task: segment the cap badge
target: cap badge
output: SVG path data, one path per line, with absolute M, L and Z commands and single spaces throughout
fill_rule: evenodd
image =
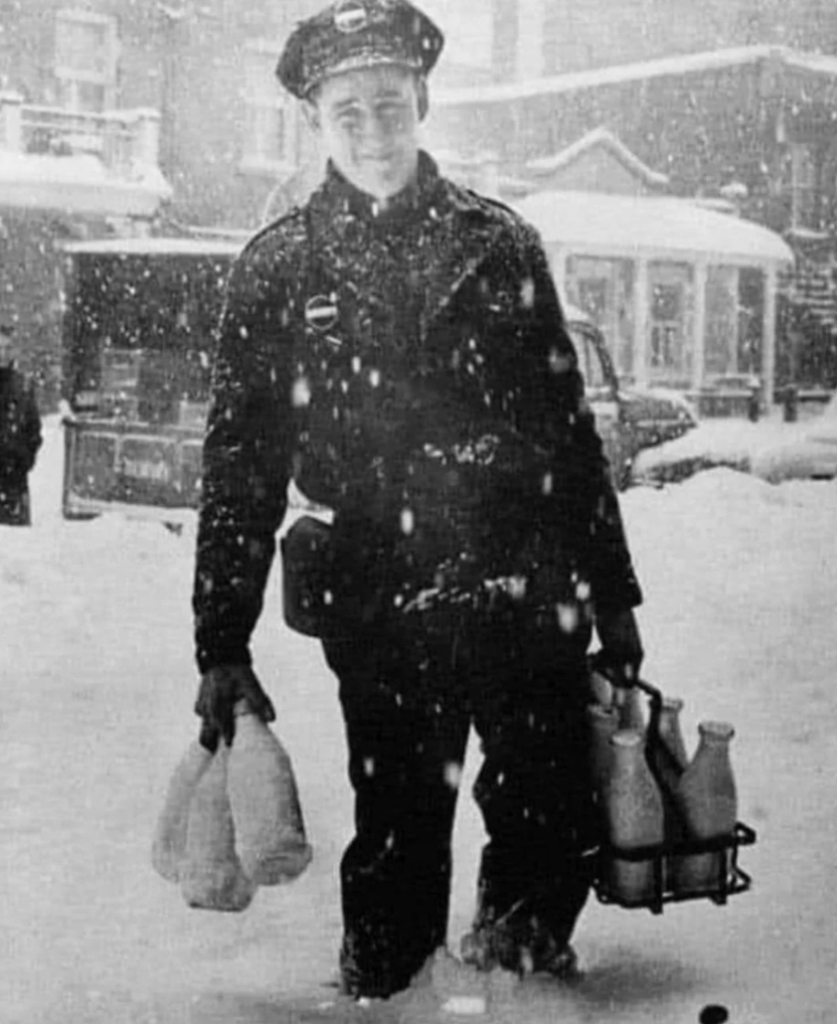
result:
M 349 34 L 363 30 L 368 24 L 369 16 L 365 5 L 359 0 L 340 0 L 335 9 L 334 22 L 336 29 L 341 32 Z

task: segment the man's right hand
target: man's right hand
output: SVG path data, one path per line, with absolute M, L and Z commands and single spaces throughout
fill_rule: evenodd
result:
M 217 749 L 219 738 L 223 738 L 227 746 L 231 746 L 235 733 L 235 703 L 244 699 L 252 711 L 265 722 L 274 721 L 276 716 L 272 703 L 262 687 L 256 675 L 248 665 L 221 665 L 209 669 L 202 677 L 194 712 L 204 720 L 199 739 L 205 748 L 213 752 Z

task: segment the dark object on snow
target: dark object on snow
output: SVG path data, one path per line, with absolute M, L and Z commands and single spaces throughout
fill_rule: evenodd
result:
M 798 418 L 799 391 L 796 385 L 792 383 L 788 383 L 784 388 L 782 392 L 783 418 L 784 422 L 797 422 Z
M 0 523 L 6 525 L 30 525 L 31 521 L 28 475 L 35 463 L 36 456 L 41 443 L 41 423 L 33 386 L 12 366 L 0 368 Z
M 297 98 L 305 98 L 324 78 L 346 71 L 389 64 L 409 68 L 427 75 L 435 65 L 444 46 L 444 35 L 428 17 L 405 0 L 337 0 L 317 15 L 299 24 L 289 39 L 277 67 L 277 78 Z
M 729 1012 L 726 1007 L 718 1004 L 709 1004 L 701 1010 L 698 1020 L 700 1024 L 725 1024 L 729 1019 Z

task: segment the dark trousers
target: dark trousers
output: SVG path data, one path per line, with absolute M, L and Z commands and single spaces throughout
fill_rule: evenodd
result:
M 387 995 L 407 986 L 430 954 L 446 940 L 451 874 L 451 840 L 459 780 L 471 724 L 480 738 L 484 761 L 473 791 L 490 841 L 483 850 L 478 889 L 477 923 L 490 924 L 520 904 L 551 933 L 559 947 L 568 940 L 589 892 L 588 852 L 597 836 L 585 742 L 585 654 L 590 627 L 581 627 L 569 641 L 556 620 L 534 623 L 510 601 L 505 607 L 477 615 L 457 614 L 435 623 L 423 615 L 405 616 L 387 628 L 361 633 L 352 640 L 324 643 L 327 660 L 338 677 L 348 743 L 350 779 L 356 795 L 355 834 L 341 861 L 344 938 L 340 960 L 347 989 L 365 995 Z

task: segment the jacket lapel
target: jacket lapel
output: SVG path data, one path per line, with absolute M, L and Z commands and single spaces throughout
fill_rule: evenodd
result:
M 426 337 L 435 319 L 445 312 L 463 285 L 476 274 L 493 249 L 500 231 L 499 223 L 488 218 L 476 197 L 441 179 L 438 191 L 440 202 L 430 204 L 425 247 L 430 257 L 421 320 L 422 338 Z
M 474 277 L 493 249 L 501 232 L 501 223 L 487 215 L 482 201 L 472 194 L 440 177 L 432 161 L 423 155 L 423 176 L 421 208 L 416 215 L 421 217 L 420 240 L 415 257 L 424 286 L 420 314 L 420 336 L 425 340 L 436 319 L 445 312 L 463 285 Z M 320 264 L 326 278 L 337 282 L 351 274 L 353 254 L 360 260 L 364 243 L 363 233 L 344 196 L 331 195 L 328 183 L 312 196 L 310 207 L 314 257 Z

